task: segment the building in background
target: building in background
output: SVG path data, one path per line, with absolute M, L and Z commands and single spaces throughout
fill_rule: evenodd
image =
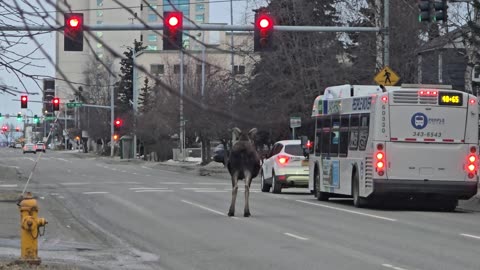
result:
M 75 92 L 84 81 L 84 71 L 90 61 L 94 61 L 95 55 L 101 60 L 111 57 L 109 49 L 122 56 L 128 46 L 133 46 L 134 40 L 142 41 L 148 50 L 158 50 L 163 47 L 161 31 L 96 31 L 84 34 L 84 46 L 82 52 L 65 52 L 63 32 L 58 31 L 56 37 L 56 60 L 57 66 L 56 77 L 60 79 L 56 81 L 55 94 L 63 100 L 74 99 Z M 189 18 L 183 20 L 186 22 L 190 20 L 195 23 L 208 23 L 209 13 L 209 3 L 204 1 L 197 3 L 186 0 L 147 0 L 148 5 L 142 0 L 121 0 L 117 1 L 105 0 L 58 0 L 57 5 L 64 13 L 72 12 L 84 13 L 84 25 L 97 25 L 106 24 L 111 25 L 140 24 L 142 21 L 149 24 L 161 24 L 164 11 L 174 10 L 173 4 L 175 8 L 184 12 Z M 189 48 L 192 39 L 189 35 L 195 36 L 197 32 L 193 31 L 184 35 L 184 44 Z M 114 73 L 119 73 L 120 58 L 116 58 L 113 64 Z M 62 25 L 64 21 L 63 12 L 57 12 L 57 21 Z M 92 35 L 103 41 L 98 43 Z

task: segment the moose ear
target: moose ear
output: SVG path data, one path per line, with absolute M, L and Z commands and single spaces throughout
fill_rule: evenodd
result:
M 240 136 L 241 131 L 238 127 L 234 127 L 232 130 L 232 131 L 235 135 L 236 139 L 237 138 Z
M 257 128 L 252 128 L 248 133 L 248 134 L 250 138 L 254 138 L 257 132 Z

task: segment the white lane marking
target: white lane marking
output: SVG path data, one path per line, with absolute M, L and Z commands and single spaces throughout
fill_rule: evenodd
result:
M 215 188 L 181 188 L 184 190 L 215 190 Z
M 68 182 L 70 183 L 60 183 L 60 185 L 86 185 L 91 183 L 85 182 L 70 182 L 72 183 Z
M 305 241 L 310 239 L 303 237 L 293 234 L 289 233 L 285 233 L 283 234 L 300 240 L 304 240 Z
M 149 169 L 151 170 L 153 169 L 145 166 L 140 166 L 145 169 Z
M 134 192 L 138 193 L 151 192 L 172 192 L 175 190 L 167 190 L 161 189 L 163 190 L 135 190 Z
M 123 173 L 126 173 L 126 171 L 124 170 L 120 171 Z
M 194 190 L 194 192 L 201 193 L 226 193 L 229 191 L 221 190 Z
M 149 174 L 145 175 L 146 177 L 150 177 L 152 175 L 147 175 Z
M 225 216 L 225 214 L 216 210 L 209 208 L 199 204 L 184 200 L 180 200 L 183 202 L 199 208 L 215 213 L 220 215 Z M 231 217 L 234 219 L 239 219 L 236 217 Z
M 479 239 L 480 241 L 480 236 L 473 235 L 469 234 L 467 234 L 461 233 L 463 234 L 459 234 L 465 237 L 474 238 L 475 239 Z
M 188 183 L 174 182 L 161 182 L 161 184 L 165 184 L 176 185 L 184 185 Z
M 136 174 L 138 173 L 134 172 L 131 174 L 138 175 Z
M 0 185 L 0 187 L 8 188 L 9 187 L 18 187 L 18 185 L 16 184 L 2 184 L 4 185 Z
M 110 192 L 97 191 L 93 191 L 95 192 L 84 192 L 81 194 L 88 194 L 86 195 L 93 194 L 107 194 Z
M 143 184 L 139 182 L 123 182 L 109 181 L 109 182 L 107 181 L 105 182 L 97 182 L 97 184 Z
M 62 158 L 58 158 L 56 159 L 61 160 L 65 162 L 72 162 L 70 161 Z
M 399 267 L 394 266 L 389 264 L 382 264 L 382 266 L 393 269 L 398 270 L 407 270 L 407 269 Z
M 111 168 L 111 170 L 116 171 L 118 170 L 115 168 Z
M 31 160 L 29 161 L 35 162 L 35 159 L 31 158 L 24 158 L 29 160 Z
M 206 182 L 202 182 L 204 183 L 196 183 L 194 184 L 201 185 L 229 185 L 229 186 L 233 184 L 229 183 L 216 183 L 210 182 L 212 183 Z
M 389 218 L 381 216 L 369 214 L 357 211 L 350 210 L 342 208 L 330 206 L 318 203 L 314 203 L 306 201 L 300 200 L 296 200 L 297 202 L 301 202 L 301 203 L 313 205 L 322 207 L 335 210 L 341 211 L 354 214 L 361 215 L 374 218 L 390 221 L 394 222 L 398 220 L 390 218 Z
M 129 188 L 129 190 L 154 190 L 169 189 L 167 188 L 159 188 L 143 187 L 137 187 L 133 188 Z

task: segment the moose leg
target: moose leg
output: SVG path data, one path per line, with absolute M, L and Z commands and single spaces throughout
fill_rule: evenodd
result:
M 235 210 L 235 204 L 238 188 L 238 172 L 236 172 L 232 174 L 232 198 L 230 208 L 228 214 L 228 216 L 234 216 Z
M 251 216 L 249 209 L 249 192 L 250 184 L 252 180 L 251 175 L 249 172 L 245 172 L 245 204 L 244 213 L 244 217 L 248 217 Z

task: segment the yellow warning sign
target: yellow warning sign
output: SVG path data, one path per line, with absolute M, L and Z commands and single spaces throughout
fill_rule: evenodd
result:
M 390 67 L 386 66 L 375 75 L 374 80 L 377 84 L 387 86 L 393 86 L 397 84 L 399 82 L 400 78 Z

